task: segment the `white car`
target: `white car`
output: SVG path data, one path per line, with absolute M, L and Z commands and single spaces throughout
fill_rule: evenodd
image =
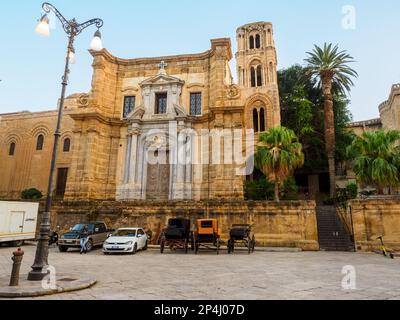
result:
M 148 237 L 143 228 L 122 228 L 117 230 L 104 242 L 103 247 L 103 254 L 118 253 L 128 253 L 135 254 L 139 250 L 147 250 L 148 242 Z

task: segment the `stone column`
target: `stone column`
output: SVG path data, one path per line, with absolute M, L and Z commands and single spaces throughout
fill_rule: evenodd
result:
M 128 134 L 127 141 L 127 145 L 125 158 L 125 162 L 124 179 L 124 183 L 125 185 L 129 183 L 129 179 L 130 161 L 131 148 L 132 140 L 132 136 Z
M 133 186 L 132 185 L 136 184 L 136 180 L 137 162 L 137 156 L 138 138 L 139 134 L 140 136 L 140 131 L 136 129 L 131 132 L 130 160 L 129 167 L 129 174 L 128 172 L 129 177 L 128 181 L 129 185 Z

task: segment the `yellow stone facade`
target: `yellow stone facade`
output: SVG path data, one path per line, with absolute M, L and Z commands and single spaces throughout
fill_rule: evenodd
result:
M 141 176 L 150 169 L 136 166 L 145 152 L 140 143 L 147 147 L 150 128 L 163 128 L 171 123 L 176 123 L 178 133 L 184 130 L 225 130 L 230 131 L 237 130 L 256 129 L 255 140 L 258 132 L 280 125 L 280 111 L 277 78 L 277 60 L 272 23 L 258 22 L 239 27 L 237 31 L 237 83 L 234 82 L 229 63 L 233 56 L 230 38 L 211 39 L 211 48 L 204 53 L 150 58 L 128 59 L 117 58 L 107 51 L 93 52 L 93 74 L 91 91 L 84 94 L 75 94 L 67 98 L 62 125 L 62 137 L 56 169 L 69 169 L 65 193 L 65 199 L 146 200 L 146 193 L 152 185 L 149 177 Z M 46 189 L 56 116 L 55 112 L 1 114 L 0 131 L 0 156 L 3 168 L 0 173 L 0 196 L 4 198 L 18 198 L 21 191 L 27 188 L 37 188 L 44 193 Z M 177 169 L 167 175 L 178 177 L 169 184 L 169 200 L 242 199 L 244 175 L 237 175 L 238 164 L 196 164 Z M 160 92 L 168 95 L 165 114 L 157 114 L 153 109 L 159 98 Z M 194 114 L 191 109 L 194 94 L 201 98 L 201 112 Z M 127 104 L 127 97 L 134 97 L 134 108 L 124 115 L 124 108 Z M 39 135 L 44 137 L 44 150 L 36 150 Z M 69 152 L 63 152 L 63 144 L 66 138 L 70 139 L 71 147 Z M 200 148 L 193 143 L 190 152 L 195 154 Z M 13 155 L 10 149 L 13 142 L 16 146 Z M 209 148 L 208 153 L 211 157 L 213 152 Z M 226 147 L 222 140 L 221 149 Z M 60 185 L 59 181 L 55 181 L 55 186 Z
M 400 130 L 400 84 L 394 84 L 391 89 L 391 91 L 388 100 L 384 102 L 379 106 L 379 110 L 382 123 L 383 127 L 388 130 Z

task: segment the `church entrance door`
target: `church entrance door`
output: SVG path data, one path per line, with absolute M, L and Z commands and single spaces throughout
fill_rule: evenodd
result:
M 166 159 L 168 159 L 166 164 L 147 164 L 147 173 L 146 196 L 146 200 L 150 200 L 165 201 L 169 200 L 170 186 L 170 172 L 169 155 L 167 151 Z

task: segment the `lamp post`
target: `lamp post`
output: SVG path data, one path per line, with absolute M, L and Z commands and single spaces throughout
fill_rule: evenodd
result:
M 45 36 L 50 36 L 49 18 L 47 14 L 53 12 L 60 21 L 66 34 L 68 35 L 68 43 L 64 74 L 62 78 L 62 87 L 61 96 L 58 108 L 57 124 L 54 136 L 55 136 L 53 148 L 48 184 L 47 194 L 44 212 L 41 219 L 40 232 L 34 263 L 28 276 L 28 280 L 33 281 L 41 281 L 48 273 L 47 269 L 48 263 L 48 244 L 50 229 L 50 214 L 52 202 L 53 182 L 56 164 L 59 140 L 61 135 L 61 123 L 66 90 L 68 84 L 69 68 L 70 63 L 73 63 L 75 51 L 73 46 L 75 38 L 85 29 L 92 25 L 96 26 L 97 30 L 91 43 L 91 49 L 95 51 L 101 51 L 102 47 L 101 34 L 99 30 L 103 25 L 102 19 L 92 19 L 80 24 L 74 19 L 68 21 L 63 16 L 54 6 L 49 3 L 43 3 L 42 7 L 45 13 L 41 18 L 39 23 L 36 28 L 36 32 Z

